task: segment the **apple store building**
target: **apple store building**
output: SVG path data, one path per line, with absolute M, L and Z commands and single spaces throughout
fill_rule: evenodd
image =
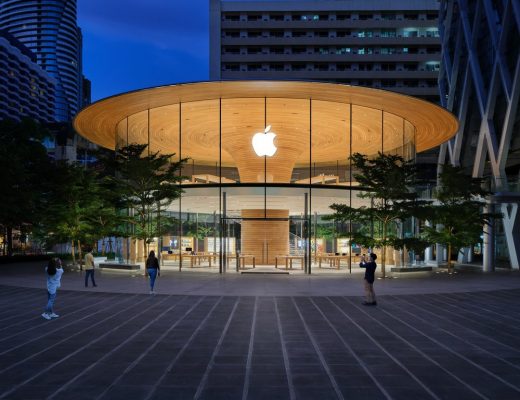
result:
M 164 268 L 223 273 L 242 271 L 278 271 L 298 274 L 322 272 L 348 272 L 358 261 L 357 255 L 363 250 L 349 239 L 358 226 L 347 221 L 337 222 L 326 218 L 332 211 L 329 206 L 337 202 L 360 208 L 367 200 L 358 196 L 363 189 L 356 181 L 350 155 L 359 153 L 372 157 L 380 153 L 399 155 L 408 160 L 415 159 L 416 153 L 435 147 L 449 139 L 457 132 L 458 124 L 454 116 L 437 105 L 415 98 L 382 90 L 337 84 L 289 81 L 217 81 L 163 86 L 126 93 L 101 100 L 83 109 L 74 120 L 75 131 L 99 146 L 116 151 L 132 143 L 147 144 L 150 152 L 173 154 L 173 160 L 187 159 L 182 168 L 182 194 L 160 213 L 175 218 L 175 222 L 161 231 L 150 245 L 159 255 Z M 130 237 L 118 239 L 117 252 L 127 263 L 142 261 L 144 249 Z

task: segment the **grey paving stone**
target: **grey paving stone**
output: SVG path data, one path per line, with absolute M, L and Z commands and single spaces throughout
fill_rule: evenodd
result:
M 382 307 L 376 309 L 360 307 L 357 297 L 279 297 L 265 296 L 256 298 L 256 316 L 254 338 L 251 347 L 251 339 L 255 297 L 225 296 L 210 314 L 220 297 L 199 295 L 150 297 L 96 292 L 62 291 L 60 295 L 68 315 L 48 323 L 32 311 L 42 297 L 41 290 L 0 286 L 0 302 L 20 317 L 5 329 L 0 315 L 0 399 L 41 399 L 61 389 L 56 399 L 90 399 L 107 390 L 104 399 L 141 399 L 153 392 L 152 398 L 191 399 L 200 388 L 201 399 L 241 399 L 245 382 L 249 399 L 288 399 L 291 388 L 298 399 L 337 399 L 336 389 L 347 399 L 377 399 L 385 397 L 376 382 L 395 399 L 419 399 L 432 397 L 421 384 L 443 399 L 473 399 L 482 395 L 492 399 L 520 399 L 520 343 L 515 335 L 520 328 L 515 318 L 520 318 L 520 289 L 441 294 L 379 296 Z M 99 309 L 95 307 L 73 314 L 81 305 L 106 300 L 110 303 L 122 301 L 120 307 Z M 235 304 L 235 313 L 229 323 L 227 334 L 221 336 Z M 202 301 L 186 316 L 186 311 L 198 300 Z M 140 311 L 147 311 L 134 320 L 129 320 Z M 275 302 L 281 319 L 279 324 L 275 310 Z

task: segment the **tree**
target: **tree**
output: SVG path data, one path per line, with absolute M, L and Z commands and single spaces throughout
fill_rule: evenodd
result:
M 46 150 L 41 141 L 45 138 L 47 132 L 35 121 L 26 118 L 20 122 L 9 120 L 0 121 L 0 178 L 2 189 L 0 193 L 0 224 L 4 230 L 7 246 L 7 255 L 13 255 L 13 230 L 28 231 L 39 219 L 44 209 L 41 196 L 46 192 L 46 185 L 48 172 L 52 165 Z
M 146 155 L 147 144 L 131 144 L 116 151 L 113 157 L 105 157 L 103 161 L 108 170 L 116 171 L 109 179 L 113 189 L 119 195 L 120 205 L 131 211 L 130 215 L 125 220 L 136 228 L 129 236 L 143 241 L 144 253 L 146 255 L 148 245 L 154 236 L 158 236 L 162 233 L 161 224 L 171 224 L 170 217 L 161 217 L 162 223 L 158 218 L 160 211 L 165 209 L 173 200 L 179 197 L 182 192 L 179 183 L 186 178 L 180 175 L 180 171 L 186 159 L 170 162 L 174 154 L 161 154 L 157 152 L 150 152 Z
M 501 218 L 502 214 L 490 213 L 483 213 L 482 209 L 485 196 L 490 193 L 482 188 L 482 179 L 476 178 L 466 175 L 461 167 L 456 167 L 446 163 L 438 177 L 439 184 L 433 195 L 436 201 L 429 209 L 428 220 L 432 222 L 432 226 L 424 228 L 423 237 L 431 243 L 437 243 L 447 246 L 448 262 L 448 272 L 452 273 L 452 264 L 451 257 L 452 251 L 457 251 L 461 248 L 471 246 L 480 241 L 484 225 L 489 223 L 491 218 Z
M 379 152 L 376 158 L 370 159 L 365 155 L 355 153 L 351 157 L 353 167 L 359 172 L 353 175 L 359 183 L 363 191 L 357 196 L 369 200 L 370 205 L 354 208 L 344 204 L 331 204 L 334 214 L 329 217 L 338 221 L 351 221 L 362 224 L 364 228 L 352 234 L 352 241 L 367 247 L 382 248 L 381 259 L 382 278 L 386 277 L 386 247 L 391 246 L 398 248 L 406 245 L 408 239 L 397 237 L 397 225 L 409 217 L 419 212 L 424 203 L 418 200 L 417 195 L 412 189 L 414 182 L 416 170 L 414 162 L 405 160 L 400 155 L 384 154 Z M 376 228 L 367 233 L 367 227 L 372 225 L 377 222 Z
M 42 221 L 39 231 L 42 236 L 46 236 L 49 244 L 63 243 L 67 242 L 71 243 L 71 251 L 73 263 L 76 263 L 76 246 L 78 251 L 80 261 L 82 257 L 81 243 L 91 243 L 99 238 L 104 232 L 99 232 L 99 225 L 96 221 L 100 218 L 100 212 L 103 208 L 104 200 L 101 194 L 102 191 L 98 175 L 95 171 L 87 169 L 79 165 L 60 162 L 55 165 L 52 176 L 53 190 L 46 196 L 47 210 L 46 214 Z

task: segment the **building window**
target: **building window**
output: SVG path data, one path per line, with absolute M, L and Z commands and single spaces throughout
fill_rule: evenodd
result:
M 389 55 L 394 54 L 396 53 L 396 49 L 393 47 L 382 47 L 380 50 L 380 54 L 385 55 Z
M 270 20 L 273 21 L 283 21 L 284 19 L 284 15 L 282 14 L 270 14 Z
M 368 20 L 373 19 L 373 14 L 367 13 L 360 13 L 359 16 L 359 20 Z
M 357 54 L 364 55 L 368 55 L 373 54 L 373 48 L 371 47 L 364 48 L 362 47 L 357 49 Z
M 407 71 L 416 71 L 418 70 L 418 66 L 417 63 L 407 63 L 403 65 L 404 70 Z
M 382 29 L 381 32 L 381 37 L 396 37 L 396 30 L 394 29 Z
M 302 63 L 295 63 L 291 64 L 292 71 L 301 71 L 305 70 L 306 66 L 306 64 Z
M 395 71 L 396 69 L 396 65 L 392 63 L 385 63 L 381 64 L 381 70 L 384 71 Z
M 369 30 L 367 31 L 358 31 L 357 33 L 357 37 L 364 38 L 366 37 L 369 38 L 373 37 L 373 31 Z
M 336 70 L 339 71 L 347 71 L 351 69 L 351 64 L 345 63 L 338 63 L 336 66 Z
M 394 80 L 389 79 L 385 79 L 381 81 L 381 86 L 384 87 L 395 87 L 396 85 L 396 81 Z
M 314 69 L 320 71 L 328 71 L 329 69 L 329 64 L 325 64 L 322 63 L 318 64 L 314 64 Z
M 385 20 L 395 20 L 396 18 L 396 14 L 394 13 L 382 13 L 381 16 L 382 19 Z
M 240 18 L 239 14 L 225 14 L 222 19 L 225 21 L 239 21 L 240 19 Z
M 336 37 L 347 37 L 351 35 L 351 31 L 349 30 L 345 30 L 341 31 L 337 31 L 336 33 Z
M 315 49 L 315 53 L 319 53 L 320 54 L 325 55 L 329 54 L 329 48 L 327 47 L 318 47 L 316 48 Z
M 438 62 L 426 62 L 425 67 L 426 71 L 432 72 L 441 70 L 440 69 L 440 63 Z
M 358 67 L 358 70 L 361 71 L 372 71 L 374 66 L 373 64 L 365 63 L 360 63 Z
M 240 37 L 240 31 L 225 31 L 223 36 L 225 37 L 229 37 L 234 38 Z
M 349 47 L 341 47 L 336 49 L 336 54 L 340 55 L 343 54 L 350 54 L 352 51 L 353 50 Z
M 249 71 L 260 71 L 262 68 L 261 64 L 248 64 L 247 69 Z
M 336 16 L 336 20 L 350 20 L 351 18 L 351 14 L 337 14 Z
M 404 19 L 409 20 L 418 20 L 418 14 L 413 14 L 407 13 L 409 14 L 404 14 Z
M 292 33 L 292 37 L 303 37 L 307 36 L 307 32 L 305 31 L 293 31 Z

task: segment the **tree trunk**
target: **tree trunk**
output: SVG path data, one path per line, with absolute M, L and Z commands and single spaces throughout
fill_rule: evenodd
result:
M 452 269 L 451 262 L 451 251 L 452 247 L 451 244 L 448 244 L 447 254 L 448 268 L 448 272 L 450 275 L 451 271 L 451 267 Z
M 75 251 L 75 247 L 74 240 L 72 240 L 71 243 L 71 250 L 72 260 L 72 264 L 74 265 L 76 264 Z M 80 270 L 82 270 L 81 265 L 80 263 Z
M 102 249 L 101 253 L 103 257 L 105 255 L 106 247 L 106 241 L 105 239 L 107 238 L 103 238 L 102 241 Z
M 143 241 L 143 249 L 144 251 L 143 256 L 145 265 L 144 266 L 144 273 L 143 275 L 146 279 L 147 275 L 146 270 L 147 250 L 147 245 L 148 247 L 147 241 L 145 238 Z
M 81 243 L 79 239 L 78 242 L 78 254 L 80 267 L 82 268 L 82 263 L 83 259 L 82 256 Z
M 12 230 L 13 230 L 11 226 L 8 226 L 6 229 L 7 249 L 7 255 L 10 256 L 8 257 L 13 256 L 13 239 Z
M 386 278 L 386 244 L 387 228 L 387 224 L 385 221 L 383 224 L 383 240 L 382 253 L 381 266 L 382 274 L 382 278 Z

